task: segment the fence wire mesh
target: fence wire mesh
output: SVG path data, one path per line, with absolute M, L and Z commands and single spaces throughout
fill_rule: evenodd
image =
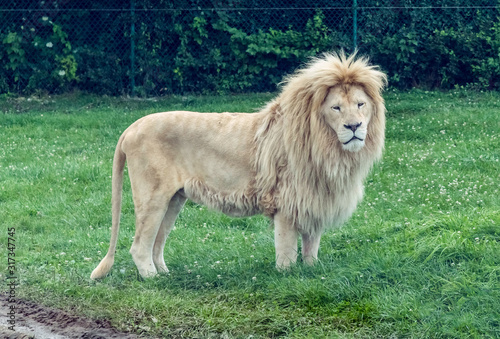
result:
M 325 51 L 344 49 L 349 52 L 357 48 L 388 72 L 392 86 L 404 87 L 420 86 L 445 88 L 473 83 L 492 88 L 498 88 L 500 73 L 500 28 L 498 16 L 499 2 L 491 0 L 340 0 L 334 1 L 192 0 L 174 1 L 122 0 L 100 0 L 92 1 L 56 0 L 12 1 L 0 0 L 0 93 L 29 94 L 39 92 L 61 92 L 77 89 L 100 94 L 154 96 L 188 92 L 205 93 L 219 93 L 253 91 L 273 91 L 284 76 L 310 57 Z

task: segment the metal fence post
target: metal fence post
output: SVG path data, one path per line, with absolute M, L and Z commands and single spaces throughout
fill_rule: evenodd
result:
M 353 50 L 355 51 L 357 48 L 357 6 L 357 0 L 353 0 Z
M 131 96 L 135 96 L 135 0 L 131 0 L 130 5 L 131 16 L 130 37 L 131 50 L 130 53 L 130 80 L 131 92 Z

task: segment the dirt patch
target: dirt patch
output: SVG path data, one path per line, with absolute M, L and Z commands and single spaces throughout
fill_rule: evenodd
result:
M 115 329 L 106 321 L 97 321 L 74 315 L 68 312 L 52 308 L 42 306 L 26 300 L 16 299 L 15 331 L 9 330 L 8 315 L 12 303 L 8 303 L 6 295 L 0 294 L 0 337 L 8 339 L 23 339 L 27 338 L 46 339 L 63 339 L 70 338 L 93 339 L 122 338 L 126 339 L 139 338 L 138 336 L 133 334 L 120 332 Z

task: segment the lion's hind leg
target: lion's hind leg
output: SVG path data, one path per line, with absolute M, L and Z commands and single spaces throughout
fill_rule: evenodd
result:
M 159 230 L 157 234 L 153 248 L 153 261 L 156 268 L 159 273 L 168 273 L 168 269 L 165 263 L 164 258 L 164 246 L 167 238 L 174 225 L 175 221 L 183 206 L 186 200 L 180 193 L 176 193 L 172 198 L 169 203 L 168 208 L 164 216 Z
M 135 209 L 136 225 L 136 229 L 133 243 L 131 247 L 130 252 L 140 274 L 144 278 L 155 276 L 158 272 L 153 260 L 153 249 L 160 230 L 161 224 L 166 214 L 171 199 L 178 190 L 175 183 L 167 173 L 162 173 L 157 169 L 162 167 L 156 158 L 156 163 L 148 159 L 129 159 L 129 174 L 131 181 L 132 190 Z M 165 236 L 161 234 L 161 239 Z
M 136 230 L 133 243 L 131 247 L 130 252 L 136 265 L 140 275 L 144 278 L 155 276 L 157 272 L 152 256 L 154 243 L 158 233 L 162 221 L 167 209 L 167 202 L 161 201 L 152 201 L 146 205 L 139 206 L 136 202 Z

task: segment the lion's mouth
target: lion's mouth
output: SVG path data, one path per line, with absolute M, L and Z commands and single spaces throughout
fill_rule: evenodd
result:
M 364 140 L 356 136 L 353 136 L 350 140 L 342 144 L 346 145 L 350 143 L 351 141 L 356 140 L 362 141 Z

